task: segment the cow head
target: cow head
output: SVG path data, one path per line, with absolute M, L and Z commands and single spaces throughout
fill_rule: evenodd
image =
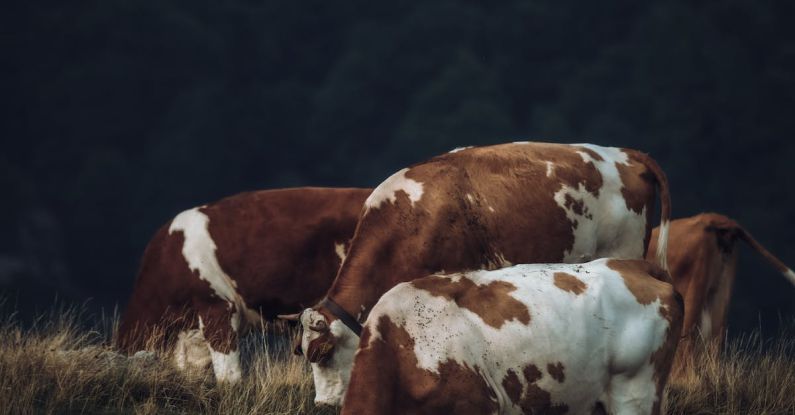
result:
M 279 317 L 284 319 L 300 321 L 302 328 L 300 339 L 295 345 L 294 352 L 305 356 L 311 364 L 316 392 L 315 404 L 340 405 L 347 388 L 354 356 L 359 342 L 359 337 L 339 320 L 321 308 L 318 309 L 307 309 L 297 315 Z

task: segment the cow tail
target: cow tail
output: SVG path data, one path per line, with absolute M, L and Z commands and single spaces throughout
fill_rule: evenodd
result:
M 795 284 L 795 272 L 787 266 L 751 236 L 751 234 L 738 224 L 732 220 L 739 237 L 755 250 L 786 277 L 794 286 Z
M 654 176 L 656 182 L 659 190 L 659 195 L 661 203 L 661 215 L 659 232 L 658 236 L 656 258 L 660 267 L 666 271 L 669 271 L 667 257 L 667 247 L 668 243 L 671 213 L 671 200 L 668 180 L 666 175 L 654 159 L 647 155 L 644 155 L 644 163 Z

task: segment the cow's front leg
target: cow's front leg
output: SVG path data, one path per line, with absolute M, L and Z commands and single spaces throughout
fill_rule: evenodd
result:
M 203 308 L 199 313 L 199 323 L 209 350 L 216 381 L 233 383 L 241 380 L 242 372 L 240 361 L 238 328 L 240 327 L 241 317 L 234 305 L 226 302 L 218 302 Z
M 175 364 L 178 369 L 191 375 L 201 374 L 210 366 L 211 360 L 207 342 L 205 340 L 202 331 L 197 329 L 188 329 L 180 332 L 174 350 L 173 356 Z

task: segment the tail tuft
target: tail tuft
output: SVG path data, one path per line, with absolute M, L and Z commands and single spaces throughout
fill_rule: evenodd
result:
M 661 268 L 667 271 L 669 271 L 667 259 L 667 247 L 669 236 L 670 220 L 664 218 L 660 226 L 656 253 L 657 261 Z
M 792 269 L 787 269 L 787 270 L 784 274 L 787 279 L 794 285 L 795 285 L 795 271 L 794 273 Z

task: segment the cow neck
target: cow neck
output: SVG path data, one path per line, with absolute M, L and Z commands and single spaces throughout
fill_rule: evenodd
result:
M 340 315 L 343 312 L 350 316 L 358 325 L 365 321 L 370 310 L 383 293 L 372 278 L 368 278 L 368 274 L 361 271 L 363 267 L 355 267 L 349 262 L 350 256 L 343 265 L 337 278 L 328 292 L 326 298 L 330 300 L 339 307 Z M 343 319 L 336 315 L 332 310 L 327 307 L 330 312 L 345 323 Z
M 332 299 L 327 297 L 321 301 L 320 306 L 324 308 L 328 311 L 350 329 L 358 336 L 361 337 L 362 325 L 357 320 L 357 319 L 344 309 Z

